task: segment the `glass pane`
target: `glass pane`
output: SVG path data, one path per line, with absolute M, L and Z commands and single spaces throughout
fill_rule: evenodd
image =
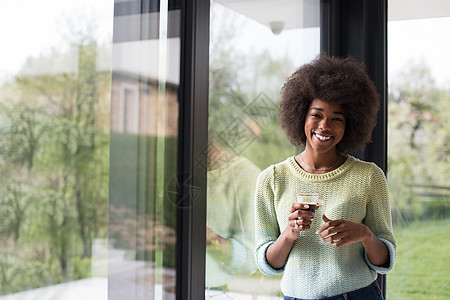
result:
M 427 1 L 404 2 L 391 0 L 388 28 L 389 95 L 388 112 L 388 178 L 392 200 L 394 228 L 398 244 L 397 262 L 395 268 L 387 277 L 387 299 L 448 299 L 450 295 L 449 281 L 450 271 L 450 239 L 448 234 L 450 227 L 450 78 L 448 70 L 450 59 L 448 54 L 449 42 L 446 37 L 450 22 L 450 5 L 445 2 L 433 6 Z
M 316 57 L 319 52 L 319 1 L 222 1 L 211 2 L 209 117 L 209 133 L 207 205 L 206 299 L 277 299 L 281 296 L 279 278 L 267 278 L 257 271 L 254 260 L 254 221 L 253 210 L 256 179 L 260 172 L 271 164 L 284 160 L 298 151 L 290 143 L 278 124 L 277 115 L 280 90 L 286 78 L 298 67 Z
M 179 3 L 175 1 L 115 1 L 111 95 L 111 142 L 110 187 L 108 275 L 108 299 L 175 299 L 176 198 L 172 197 L 177 191 L 175 176 L 177 166 L 178 98 L 180 47 L 179 29 L 180 19 Z
M 112 1 L 25 0 L 21 1 L 2 1 L 0 5 L 0 34 L 2 41 L 0 60 L 0 292 L 2 299 L 82 299 L 88 296 L 97 299 L 107 299 L 107 265 L 106 261 L 108 214 L 109 130 L 112 31 L 113 9 Z

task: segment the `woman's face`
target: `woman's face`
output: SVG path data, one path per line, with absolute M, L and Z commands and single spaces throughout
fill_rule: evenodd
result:
M 318 153 L 326 153 L 330 151 L 334 152 L 338 143 L 340 142 L 344 135 L 346 122 L 344 112 L 340 105 L 331 103 L 318 99 L 314 99 L 311 104 L 307 113 L 305 123 L 306 147 Z

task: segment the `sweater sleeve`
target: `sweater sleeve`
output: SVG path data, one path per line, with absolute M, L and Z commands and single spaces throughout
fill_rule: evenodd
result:
M 255 230 L 256 238 L 255 236 L 256 248 L 255 246 L 256 263 L 259 270 L 264 274 L 268 276 L 272 276 L 281 273 L 285 269 L 275 269 L 271 267 L 266 258 L 266 252 L 269 246 L 276 241 L 280 234 L 279 226 L 277 221 L 274 200 L 274 167 L 272 166 L 265 170 L 259 175 L 256 186 L 255 205 Z
M 254 259 L 253 250 L 255 245 L 254 220 L 254 204 L 256 180 L 261 170 L 248 161 L 246 161 L 244 171 L 240 172 L 234 181 L 236 208 L 234 216 L 233 232 L 235 232 L 232 241 L 233 248 L 232 263 L 233 269 L 239 271 L 240 274 L 250 274 L 256 270 L 256 265 Z
M 388 188 L 385 176 L 381 169 L 376 166 L 374 166 L 372 173 L 370 177 L 369 190 L 367 202 L 367 212 L 364 222 L 371 230 L 387 247 L 389 254 L 389 265 L 386 267 L 374 266 L 369 260 L 366 252 L 364 255 L 366 261 L 370 268 L 381 274 L 384 274 L 392 270 L 394 266 L 396 257 L 396 241 L 393 233 L 391 211 Z

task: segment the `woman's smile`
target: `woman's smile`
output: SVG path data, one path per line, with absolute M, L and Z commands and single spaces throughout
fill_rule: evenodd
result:
M 316 133 L 313 133 L 314 136 L 321 141 L 324 142 L 331 140 L 333 137 L 334 136 L 329 136 L 321 134 L 314 132 Z

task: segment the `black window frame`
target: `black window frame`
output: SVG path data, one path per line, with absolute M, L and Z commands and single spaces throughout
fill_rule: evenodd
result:
M 181 2 L 181 56 L 179 98 L 179 122 L 178 167 L 179 197 L 177 213 L 177 272 L 176 299 L 204 299 L 205 293 L 206 224 L 206 173 L 207 159 L 205 152 L 208 146 L 208 122 L 209 58 L 209 34 L 210 0 L 192 0 Z M 193 186 L 199 192 L 194 195 L 192 191 Z

